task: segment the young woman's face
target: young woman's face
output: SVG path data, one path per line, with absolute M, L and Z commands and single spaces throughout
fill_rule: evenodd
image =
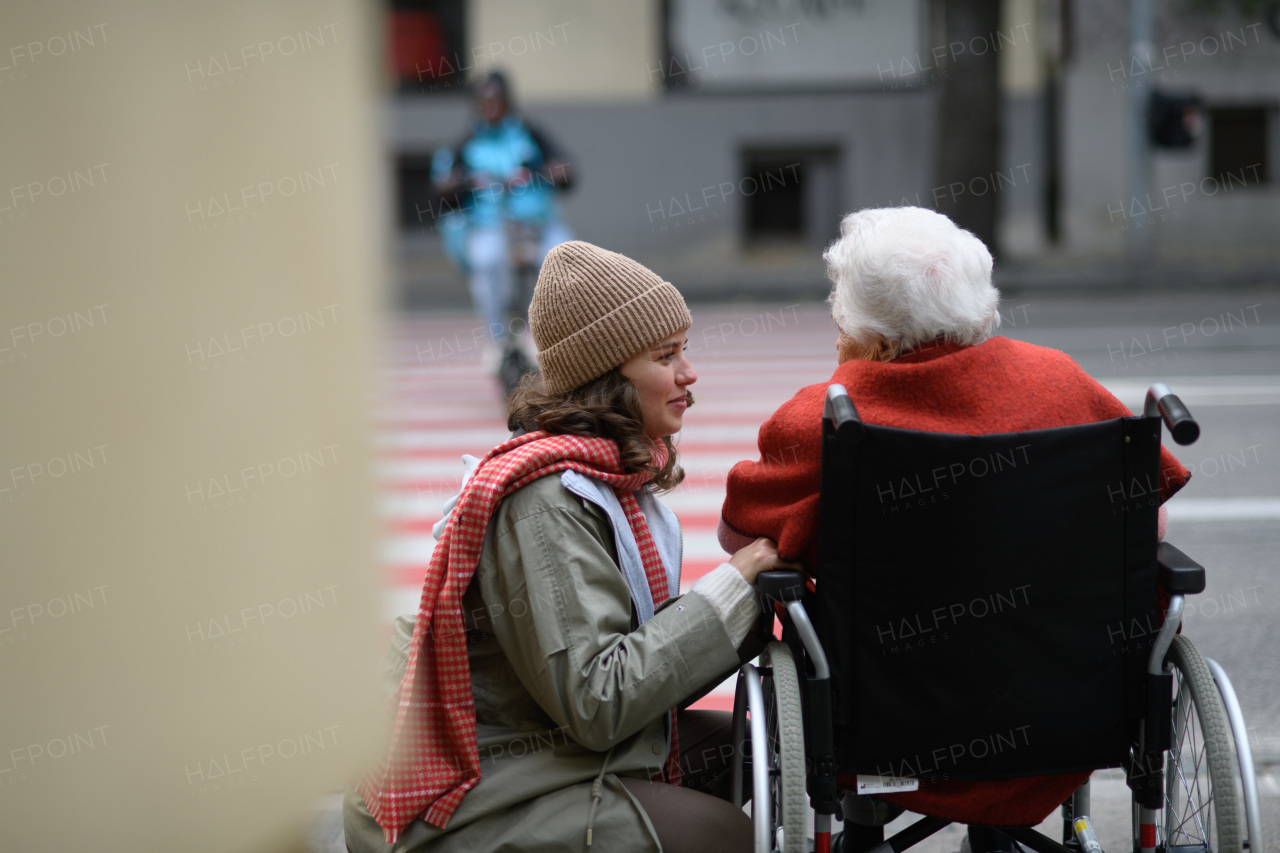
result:
M 687 387 L 696 381 L 697 375 L 686 355 L 687 329 L 672 335 L 630 358 L 620 366 L 620 372 L 636 386 L 640 397 L 644 429 L 651 438 L 662 438 L 680 431 L 684 412 L 687 407 Z

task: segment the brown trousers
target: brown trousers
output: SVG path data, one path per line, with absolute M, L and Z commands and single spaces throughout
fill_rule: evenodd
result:
M 705 853 L 709 851 L 752 851 L 752 820 L 738 807 L 729 802 L 734 748 L 730 713 L 721 711 L 686 711 L 677 713 L 683 782 L 681 786 L 630 778 L 619 780 L 640 804 L 656 831 L 664 853 Z

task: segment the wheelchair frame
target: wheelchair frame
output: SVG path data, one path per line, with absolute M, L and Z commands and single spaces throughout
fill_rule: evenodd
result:
M 1125 775 L 1132 793 L 1133 853 L 1234 853 L 1263 851 L 1255 774 L 1244 720 L 1231 682 L 1217 662 L 1203 658 L 1188 638 L 1179 635 L 1185 595 L 1202 592 L 1205 586 L 1204 568 L 1167 542 L 1157 548 L 1158 585 L 1170 596 L 1164 620 L 1146 664 L 1150 699 Z M 773 571 L 760 574 L 756 588 L 766 609 L 781 602 L 791 642 L 770 641 L 759 667 L 749 662 L 740 668 L 734 707 L 734 742 L 744 744 L 749 721 L 755 851 L 830 853 L 832 817 L 842 813 L 834 752 L 830 665 L 802 599 L 807 587 L 799 572 Z M 1036 853 L 1102 853 L 1089 821 L 1090 791 L 1088 780 L 1062 806 L 1063 840 L 1060 844 L 1027 826 L 998 828 Z M 860 853 L 899 853 L 952 823 L 949 819 L 925 816 L 886 840 L 882 832 L 888 816 L 881 815 L 877 826 L 859 826 Z M 1187 445 L 1199 438 L 1199 427 L 1180 400 L 1161 382 L 1147 391 L 1143 416 L 1163 419 L 1176 443 Z M 824 408 L 824 431 L 862 433 L 864 428 L 843 385 L 829 385 Z M 1187 779 L 1182 750 L 1185 741 L 1194 747 L 1196 728 L 1200 727 L 1207 767 L 1195 756 Z M 736 751 L 732 794 L 735 804 L 743 805 L 743 750 Z M 813 816 L 814 847 L 808 847 L 803 799 L 807 791 Z M 1201 790 L 1201 774 L 1207 770 L 1207 800 Z M 1237 796 L 1243 801 L 1243 821 L 1238 813 Z M 1211 841 L 1217 819 L 1217 848 Z M 1188 819 L 1199 834 L 1187 832 Z M 1207 821 L 1200 813 L 1213 808 Z M 1153 698 L 1173 695 L 1171 702 Z

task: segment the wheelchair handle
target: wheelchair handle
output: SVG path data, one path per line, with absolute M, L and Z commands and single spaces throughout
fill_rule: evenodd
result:
M 1166 384 L 1158 382 L 1151 385 L 1145 399 L 1144 416 L 1149 417 L 1161 416 L 1168 428 L 1173 439 L 1180 445 L 1189 445 L 1198 439 L 1200 432 L 1198 424 L 1180 399 L 1174 395 Z
M 832 422 L 833 431 L 837 434 L 841 433 L 846 428 L 850 430 L 854 439 L 860 438 L 864 430 L 863 423 L 860 419 L 856 409 L 844 386 L 838 383 L 832 383 L 828 387 L 824 404 L 823 420 Z

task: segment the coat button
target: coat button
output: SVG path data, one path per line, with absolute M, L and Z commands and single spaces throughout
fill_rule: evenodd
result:
M 664 744 L 659 742 L 654 742 L 651 747 L 654 754 L 659 755 L 662 753 Z

